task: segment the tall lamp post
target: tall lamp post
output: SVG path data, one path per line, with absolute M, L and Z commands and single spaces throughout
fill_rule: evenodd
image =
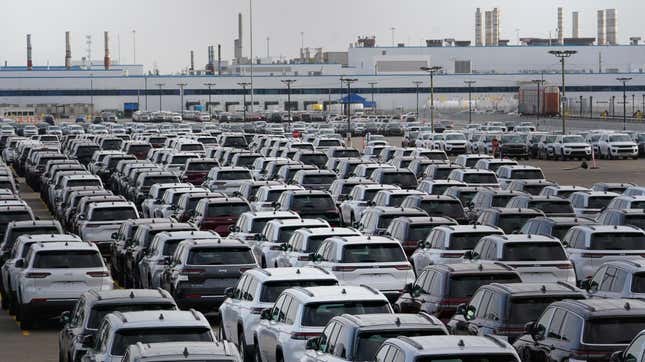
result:
M 468 80 L 470 81 L 464 81 L 464 82 L 468 87 L 468 96 L 469 114 L 469 124 L 473 123 L 472 122 L 472 85 L 476 83 L 476 81 Z
M 203 83 L 203 85 L 208 87 L 208 101 L 207 108 L 206 108 L 209 113 L 210 111 L 211 97 L 211 93 L 212 87 L 216 85 L 216 83 Z
M 626 92 L 626 88 L 627 82 L 628 82 L 633 79 L 632 78 L 623 77 L 617 78 L 616 79 L 623 84 L 623 130 L 626 130 L 626 98 L 627 100 Z
M 548 53 L 560 58 L 561 65 L 562 87 L 562 99 L 561 103 L 562 105 L 561 109 L 562 125 L 562 134 L 566 134 L 566 128 L 565 123 L 566 125 L 565 104 L 566 99 L 565 78 L 565 59 L 568 58 L 577 53 L 577 51 L 571 50 L 552 50 Z
M 443 68 L 440 66 L 434 66 L 430 67 L 421 67 L 420 69 L 430 74 L 430 108 L 431 128 L 434 133 L 434 81 L 433 83 L 434 74 L 440 71 Z
M 251 85 L 251 83 L 249 82 L 239 82 L 241 83 L 236 83 L 243 88 L 243 122 L 247 121 L 246 120 L 246 93 L 247 87 Z
M 370 82 L 368 83 L 371 87 L 371 101 L 374 109 L 372 110 L 375 111 L 376 111 L 376 105 L 374 97 L 375 91 L 375 86 L 379 83 L 375 82 Z
M 162 111 L 162 89 L 164 85 L 165 87 L 165 83 L 157 83 L 156 86 L 159 87 L 159 111 Z
M 412 83 L 416 85 L 416 118 L 418 121 L 419 117 L 419 89 L 420 85 L 424 82 L 420 81 L 413 81 Z
M 94 101 L 93 82 L 93 75 L 94 74 L 90 73 L 90 101 L 91 107 L 90 112 L 93 116 L 94 112 Z
M 351 111 L 351 84 L 358 81 L 358 79 L 354 78 L 341 78 L 341 81 L 346 83 L 347 87 L 347 106 L 346 104 L 347 110 L 347 133 L 348 145 L 352 146 L 351 145 L 351 127 L 350 123 Z
M 288 125 L 290 131 L 291 129 L 291 123 L 292 119 L 291 114 L 291 85 L 297 81 L 294 79 L 286 79 L 280 81 L 287 86 L 288 98 L 287 102 L 288 120 Z
M 188 84 L 186 83 L 179 83 L 176 85 L 180 87 L 180 106 L 182 119 L 183 121 L 184 109 L 184 87 Z

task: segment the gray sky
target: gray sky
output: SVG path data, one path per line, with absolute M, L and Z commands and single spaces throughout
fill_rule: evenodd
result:
M 304 32 L 305 47 L 322 47 L 326 50 L 344 50 L 360 35 L 376 35 L 378 45 L 391 45 L 391 27 L 395 27 L 395 41 L 419 46 L 423 39 L 440 38 L 474 39 L 474 13 L 477 6 L 483 10 L 498 6 L 501 10 L 501 38 L 516 43 L 518 30 L 521 36 L 547 37 L 556 27 L 556 6 L 565 6 L 565 36 L 571 36 L 571 11 L 580 11 L 580 36 L 596 37 L 596 10 L 610 7 L 617 8 L 619 41 L 625 44 L 630 36 L 645 36 L 645 30 L 639 18 L 645 13 L 645 1 L 639 0 L 538 0 L 318 0 L 254 0 L 254 55 L 266 57 L 266 38 L 270 37 L 271 56 L 296 57 L 300 43 L 300 32 Z M 32 33 L 34 65 L 62 65 L 64 61 L 64 31 L 72 31 L 72 58 L 79 59 L 86 54 L 85 35 L 92 34 L 92 59 L 103 59 L 103 30 L 110 30 L 112 39 L 112 59 L 119 59 L 118 38 L 122 63 L 131 63 L 133 59 L 132 30 L 136 29 L 137 63 L 144 63 L 149 70 L 156 63 L 162 72 L 174 72 L 189 65 L 189 50 L 195 50 L 196 67 L 203 67 L 207 60 L 207 45 L 221 43 L 224 60 L 233 57 L 233 40 L 237 35 L 237 12 L 244 13 L 244 55 L 249 54 L 248 0 L 32 0 L 26 1 L 6 0 L 0 28 L 1 62 L 8 61 L 9 65 L 22 65 L 26 64 L 25 33 Z

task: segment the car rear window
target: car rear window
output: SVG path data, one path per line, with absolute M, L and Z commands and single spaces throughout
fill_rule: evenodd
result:
M 539 215 L 535 214 L 501 214 L 499 217 L 499 221 L 497 226 L 501 228 L 506 234 L 510 234 L 516 231 L 521 230 L 522 226 L 529 220 Z
M 640 315 L 632 315 L 627 317 L 623 317 L 613 316 L 609 318 L 598 318 L 587 320 L 584 327 L 583 342 L 591 344 L 629 344 L 634 337 L 642 330 L 645 329 L 645 316 Z
M 120 148 L 123 142 L 123 141 L 119 139 L 115 139 L 113 140 L 104 140 L 102 143 L 102 148 L 105 149 Z
M 546 185 L 525 185 L 523 189 L 523 191 L 531 195 L 539 195 L 544 187 L 548 186 Z
M 188 167 L 187 170 L 190 171 L 208 171 L 214 167 L 218 166 L 217 162 L 211 161 L 213 162 L 192 162 L 188 163 Z
M 250 249 L 247 247 L 239 247 L 235 248 L 229 247 L 216 247 L 214 248 L 195 248 L 190 251 L 187 263 L 189 265 L 229 265 L 254 264 L 255 261 Z
M 163 328 L 153 328 L 123 329 L 116 332 L 114 338 L 112 348 L 110 353 L 115 356 L 123 356 L 128 347 L 139 342 L 146 344 L 152 343 L 175 342 L 213 342 L 212 334 L 209 328 L 201 327 L 192 327 L 181 328 L 165 327 Z
M 92 221 L 110 221 L 121 220 L 136 219 L 137 217 L 136 210 L 132 207 L 103 207 L 94 209 L 91 216 L 89 220 Z
M 205 217 L 219 217 L 232 216 L 236 217 L 240 215 L 245 212 L 250 211 L 248 204 L 244 203 L 217 203 L 213 204 L 209 204 L 207 212 Z
M 433 229 L 440 225 L 434 224 L 421 224 L 419 225 L 412 225 L 409 227 L 408 234 L 405 241 L 424 241 Z
M 66 183 L 67 187 L 90 186 L 100 186 L 100 180 L 96 179 L 78 179 L 74 180 L 70 180 Z
M 496 183 L 498 182 L 495 176 L 495 175 L 487 173 L 466 173 L 468 174 L 464 174 L 463 179 L 464 182 L 474 184 L 478 184 L 483 183 L 487 184 Z
M 333 139 L 329 139 L 327 140 L 321 140 L 318 142 L 318 146 L 321 147 L 327 147 L 340 146 L 342 145 L 340 141 L 338 140 Z M 340 156 L 334 156 L 337 157 L 342 157 Z M 352 156 L 348 156 L 346 157 L 350 157 Z
M 219 172 L 217 175 L 217 180 L 226 181 L 251 179 L 252 178 L 250 172 L 245 170 L 242 170 L 238 171 L 227 171 Z
M 477 244 L 482 237 L 489 235 L 494 235 L 499 233 L 490 233 L 460 233 L 451 235 L 449 243 L 448 250 L 469 250 L 474 249 Z
M 372 243 L 368 244 L 349 244 L 344 246 L 342 256 L 341 263 L 368 263 L 391 262 L 401 262 L 407 260 L 400 245 L 396 244 L 385 244 Z
M 152 186 L 153 184 L 162 183 L 178 183 L 179 181 L 177 177 L 175 176 L 151 176 L 149 177 L 145 177 L 143 184 L 144 187 Z
M 384 184 L 388 184 L 397 185 L 403 187 L 417 187 L 417 181 L 416 177 L 413 173 L 403 172 L 389 172 L 383 174 L 380 183 Z
M 444 331 L 438 328 L 417 329 L 407 329 L 399 328 L 395 330 L 387 331 L 380 330 L 378 331 L 360 332 L 358 338 L 356 351 L 353 357 L 353 361 L 376 361 L 375 357 L 378 350 L 385 340 L 392 338 L 396 338 L 400 336 L 412 337 L 436 335 L 445 335 Z
M 181 147 L 181 151 L 204 151 L 204 148 L 202 144 L 183 144 Z
M 12 221 L 25 221 L 32 220 L 32 216 L 28 211 L 24 210 L 17 210 L 15 211 L 6 211 L 0 212 L 0 224 L 7 224 Z M 4 230 L 0 230 L 0 234 L 4 234 Z
M 324 327 L 333 317 L 345 314 L 349 314 L 353 315 L 360 314 L 366 314 L 391 313 L 388 301 L 347 301 L 345 302 L 317 303 L 310 303 L 305 306 L 302 318 L 302 325 L 310 327 Z
M 568 213 L 573 214 L 574 212 L 570 202 L 566 201 L 547 200 L 545 201 L 533 201 L 529 202 L 529 207 L 537 209 L 542 211 L 546 214 L 559 213 Z
M 526 179 L 544 179 L 544 176 L 541 170 L 512 170 L 511 177 L 511 179 L 517 179 L 521 180 Z
M 584 296 L 580 295 L 563 295 L 559 296 L 551 296 L 513 297 L 511 298 L 510 309 L 507 320 L 512 323 L 518 325 L 523 325 L 528 322 L 537 320 L 544 311 L 548 305 L 554 302 L 566 299 L 584 299 Z
M 293 217 L 279 217 L 263 218 L 259 218 L 253 219 L 253 221 L 250 233 L 261 233 L 263 230 L 267 222 L 278 219 L 297 219 L 298 217 L 294 215 Z
M 41 251 L 35 254 L 33 264 L 33 268 L 50 269 L 81 268 L 98 268 L 103 267 L 101 256 L 97 251 L 91 250 L 62 250 L 58 251 Z
M 305 184 L 324 184 L 322 185 L 331 184 L 335 179 L 336 181 L 336 176 L 334 175 L 307 175 L 303 177 L 302 183 Z
M 421 202 L 420 208 L 428 213 L 429 216 L 443 216 L 460 219 L 465 216 L 464 210 L 460 202 L 456 201 L 437 201 L 427 200 Z
M 174 304 L 165 302 L 166 303 L 123 303 L 103 305 L 97 305 L 92 308 L 87 323 L 87 329 L 97 329 L 100 323 L 107 314 L 118 311 L 123 313 L 126 312 L 147 311 L 170 310 L 176 310 L 177 308 Z
M 284 290 L 296 287 L 304 287 L 302 288 L 320 286 L 333 286 L 338 285 L 338 281 L 331 279 L 326 280 L 322 279 L 320 280 L 298 280 L 276 281 L 265 282 L 262 286 L 260 297 L 260 302 L 267 303 L 274 303 Z
M 329 195 L 304 194 L 302 195 L 294 196 L 290 209 L 296 211 L 313 211 L 317 210 L 321 211 L 328 210 L 336 210 L 336 206 L 333 198 Z
M 179 156 L 173 156 L 170 161 L 169 164 L 172 165 L 185 165 L 187 160 L 194 158 L 196 157 L 194 156 L 183 155 Z
M 641 250 L 645 249 L 645 236 L 641 233 L 626 233 L 594 233 L 591 237 L 591 245 L 590 249 L 595 250 Z
M 130 145 L 128 148 L 128 152 L 131 153 L 147 153 L 152 147 L 149 145 Z M 164 142 L 165 140 L 166 139 L 162 139 L 157 142 Z M 153 143 L 156 141 L 153 139 L 151 139 L 151 142 Z
M 562 246 L 559 242 L 544 242 L 534 243 L 523 242 L 519 243 L 506 243 L 504 246 L 502 259 L 505 261 L 546 261 L 567 260 L 566 254 Z
M 307 164 L 323 165 L 327 163 L 327 158 L 325 155 L 311 154 L 309 155 L 304 155 L 300 156 L 300 161 L 301 161 Z
M 479 287 L 485 285 L 492 283 L 520 283 L 521 280 L 516 274 L 508 273 L 486 274 L 480 273 L 482 274 L 464 275 L 454 275 L 450 278 L 449 289 L 449 297 L 454 298 L 471 298 Z

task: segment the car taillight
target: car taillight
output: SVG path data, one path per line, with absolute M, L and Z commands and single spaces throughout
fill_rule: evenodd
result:
M 251 314 L 255 314 L 260 315 L 264 309 L 265 308 L 252 308 L 250 312 Z
M 274 251 L 278 251 L 282 250 L 282 247 L 279 245 L 273 245 L 275 246 L 271 246 L 269 249 Z
M 86 274 L 91 277 L 107 277 L 109 276 L 109 272 L 105 271 L 100 271 L 96 272 L 87 272 Z
M 501 328 L 495 329 L 494 334 L 502 335 L 515 334 L 520 334 L 524 332 L 524 328 L 511 328 L 507 327 L 505 328 Z
M 555 266 L 559 269 L 573 269 L 573 265 L 569 263 L 565 264 L 559 264 Z
M 307 255 L 303 256 L 300 256 L 296 259 L 299 261 L 311 261 L 311 257 Z
M 599 258 L 607 256 L 609 256 L 609 254 L 591 253 L 583 253 L 582 252 L 581 257 L 586 258 Z
M 240 273 L 244 273 L 246 271 L 253 269 L 252 267 L 243 267 L 239 269 L 240 271 Z
M 183 269 L 182 271 L 181 269 L 180 275 L 184 275 L 191 276 L 198 275 L 203 273 L 206 271 L 203 269 Z
M 332 266 L 332 271 L 345 272 L 351 272 L 356 270 L 357 269 L 356 267 L 346 266 L 334 266 L 333 268 Z
M 411 270 L 411 266 L 408 264 L 403 264 L 401 265 L 395 265 L 394 267 L 395 269 L 404 271 L 407 270 Z
M 292 332 L 291 335 L 291 339 L 298 340 L 306 340 L 310 338 L 316 337 L 320 335 L 320 333 L 304 332 Z
M 439 255 L 441 256 L 439 257 L 444 258 L 458 258 L 463 257 L 464 254 L 462 253 L 443 253 Z
M 45 278 L 51 275 L 51 273 L 45 272 L 31 272 L 26 274 L 26 278 L 40 279 Z

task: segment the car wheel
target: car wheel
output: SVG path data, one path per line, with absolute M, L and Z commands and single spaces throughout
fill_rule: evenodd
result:
M 226 340 L 226 337 L 222 319 L 219 316 L 218 321 L 218 338 L 223 341 L 224 340 Z
M 255 351 L 254 355 L 255 359 L 255 362 L 262 362 L 262 360 L 259 345 L 256 337 L 254 340 Z
M 283 359 L 282 353 L 279 349 L 276 353 L 276 362 L 284 362 L 284 357 Z
M 7 293 L 6 294 L 4 287 L 0 288 L 0 307 L 5 310 L 8 309 L 9 305 L 9 301 Z
M 265 257 L 263 256 L 261 260 L 261 267 L 263 268 L 267 268 L 266 261 Z
M 238 336 L 238 340 L 239 350 L 240 356 L 243 362 L 252 362 L 253 353 L 249 346 L 246 345 L 244 333 L 240 332 Z
M 12 293 L 9 299 L 9 314 L 18 317 L 17 312 L 16 295 Z
M 33 315 L 30 313 L 25 313 L 24 309 L 25 309 L 21 304 L 18 308 L 18 315 L 20 316 L 19 321 L 20 319 L 20 329 L 23 330 L 27 330 L 32 328 L 33 326 Z M 18 318 L 15 319 L 18 320 Z

